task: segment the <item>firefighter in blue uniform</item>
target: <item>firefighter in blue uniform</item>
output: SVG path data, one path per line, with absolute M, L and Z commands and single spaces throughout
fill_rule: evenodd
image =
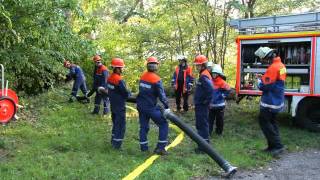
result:
M 95 55 L 93 58 L 93 60 L 95 64 L 94 74 L 93 77 L 93 87 L 91 91 L 89 92 L 88 96 L 90 96 L 94 93 L 96 93 L 94 104 L 94 109 L 92 113 L 93 114 L 98 114 L 100 109 L 100 105 L 101 101 L 103 101 L 104 111 L 103 109 L 103 114 L 107 114 L 109 111 L 109 99 L 107 95 L 99 93 L 98 90 L 99 87 L 107 88 L 107 79 L 109 75 L 108 69 L 102 64 L 102 59 L 99 55 Z
M 214 123 L 216 122 L 216 126 L 215 133 L 218 135 L 222 135 L 224 124 L 224 116 L 225 102 L 225 98 L 230 92 L 230 86 L 226 83 L 224 79 L 224 75 L 221 66 L 218 64 L 213 64 L 212 67 L 211 71 L 213 86 L 214 90 L 213 91 L 213 96 L 212 100 L 210 104 L 209 119 L 209 134 L 212 135 Z
M 126 116 L 125 118 L 126 112 L 126 99 L 129 97 L 130 93 L 127 89 L 124 80 L 123 81 L 121 76 L 122 72 L 122 68 L 123 69 L 125 65 L 123 60 L 119 58 L 113 58 L 111 62 L 111 66 L 113 69 L 113 73 L 109 76 L 108 81 L 108 94 L 110 99 L 111 111 L 112 123 L 113 121 L 112 134 L 111 141 L 113 148 L 118 149 L 122 148 L 121 147 L 122 142 L 124 138 L 126 126 Z
M 194 79 L 192 73 L 192 69 L 187 63 L 187 59 L 184 55 L 180 55 L 176 58 L 179 60 L 179 64 L 176 68 L 174 74 L 173 72 L 172 84 L 171 84 L 175 91 L 176 103 L 177 111 L 181 111 L 181 97 L 183 97 L 183 110 L 187 112 L 189 107 L 188 102 L 188 98 L 190 93 L 193 86 L 193 81 Z
M 86 100 L 86 102 L 89 102 L 89 98 L 87 98 L 87 94 L 88 94 L 86 83 L 85 76 L 82 70 L 79 65 L 73 64 L 67 60 L 65 60 L 64 63 L 64 67 L 68 69 L 69 69 L 69 73 L 66 76 L 66 81 L 74 80 L 74 83 L 72 88 L 71 97 L 69 98 L 69 102 L 72 102 L 78 99 L 77 93 L 79 89 L 80 87 L 80 89 L 84 95 L 84 100 Z
M 200 136 L 209 143 L 209 129 L 208 125 L 209 107 L 210 102 L 212 102 L 213 94 L 213 88 L 212 79 L 211 75 L 207 69 L 207 65 L 208 61 L 207 57 L 203 55 L 199 55 L 195 57 L 194 63 L 196 66 L 196 68 L 199 73 L 199 79 L 197 80 L 195 92 L 194 97 L 195 110 L 196 126 L 197 131 Z M 197 153 L 202 153 L 202 151 L 201 147 L 199 147 L 195 149 L 196 154 Z
M 254 53 L 264 62 L 272 62 L 272 64 L 267 68 L 266 72 L 262 77 L 258 76 L 258 87 L 262 92 L 262 96 L 260 102 L 260 106 L 259 123 L 262 130 L 267 140 L 268 147 L 263 151 L 269 152 L 273 155 L 276 156 L 282 153 L 285 148 L 281 142 L 279 130 L 276 121 L 276 116 L 279 112 L 283 110 L 284 104 L 284 91 L 286 75 L 286 67 L 281 61 L 280 57 L 276 55 L 275 51 L 267 47 L 261 47 Z
M 154 153 L 161 155 L 166 155 L 167 153 L 164 147 L 167 145 L 168 131 L 168 123 L 161 113 L 160 109 L 157 105 L 157 99 L 159 98 L 163 105 L 166 110 L 170 110 L 169 109 L 168 101 L 165 94 L 161 79 L 155 72 L 157 71 L 159 62 L 158 62 L 157 58 L 153 57 L 149 57 L 147 60 L 147 72 L 143 73 L 140 79 L 139 86 L 139 93 L 137 97 L 137 108 L 139 113 L 140 133 L 139 131 L 140 137 L 140 145 L 141 151 L 148 151 L 148 141 L 147 136 L 149 129 L 149 121 L 151 118 L 159 128 L 159 132 L 158 143 Z

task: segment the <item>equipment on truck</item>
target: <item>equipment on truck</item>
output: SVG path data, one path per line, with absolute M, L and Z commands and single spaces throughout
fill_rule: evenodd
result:
M 238 30 L 240 35 L 236 38 L 237 48 L 237 67 L 236 90 L 239 100 L 246 96 L 256 96 L 261 95 L 261 91 L 258 90 L 257 86 L 256 75 L 265 73 L 268 65 L 260 61 L 259 54 L 255 56 L 254 52 L 261 47 L 269 47 L 274 50 L 280 57 L 287 70 L 287 78 L 285 84 L 285 94 L 287 102 L 287 108 L 294 118 L 296 123 L 304 127 L 314 131 L 320 131 L 320 70 L 320 34 L 320 12 L 312 12 L 308 13 L 282 16 L 260 17 L 258 18 L 231 20 L 230 25 Z
M 17 110 L 18 104 L 18 97 L 16 93 L 13 90 L 9 89 L 8 90 L 8 85 L 9 81 L 7 79 L 5 82 L 4 71 L 4 67 L 1 63 L 0 65 L 1 69 L 1 81 L 0 100 L 0 123 L 4 125 L 8 123 L 15 115 Z

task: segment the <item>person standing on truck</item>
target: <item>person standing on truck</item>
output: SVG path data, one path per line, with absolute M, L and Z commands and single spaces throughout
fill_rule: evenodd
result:
M 227 84 L 223 78 L 224 76 L 221 66 L 218 64 L 213 64 L 211 72 L 213 85 L 213 96 L 212 100 L 210 104 L 209 119 L 209 134 L 212 135 L 214 123 L 216 120 L 216 126 L 215 133 L 218 135 L 222 135 L 224 123 L 224 117 L 225 101 L 225 97 L 227 97 L 231 90 L 229 85 Z
M 74 81 L 70 98 L 69 97 L 69 102 L 72 102 L 78 99 L 77 93 L 79 89 L 79 87 L 82 92 L 83 93 L 85 102 L 89 102 L 89 98 L 87 96 L 88 92 L 87 89 L 85 75 L 79 65 L 73 64 L 68 60 L 64 60 L 64 67 L 68 69 L 69 69 L 69 73 L 66 76 L 65 82 L 72 80 L 73 79 Z
M 208 60 L 206 56 L 202 55 L 197 55 L 195 58 L 194 63 L 196 67 L 196 69 L 199 73 L 199 79 L 197 80 L 195 92 L 194 97 L 195 110 L 196 128 L 198 133 L 203 139 L 209 143 L 209 128 L 208 123 L 209 109 L 209 105 L 211 101 L 212 103 L 213 93 L 213 89 L 212 78 L 210 73 L 207 68 L 207 66 Z M 202 153 L 203 151 L 201 147 L 197 147 L 195 150 L 196 153 Z
M 136 100 L 137 102 L 137 108 L 139 113 L 140 133 L 139 131 L 140 137 L 140 147 L 142 152 L 148 151 L 148 141 L 147 136 L 149 129 L 149 122 L 151 118 L 159 128 L 159 132 L 158 141 L 157 145 L 154 151 L 155 154 L 162 155 L 167 155 L 167 150 L 166 152 L 165 147 L 168 142 L 168 122 L 161 113 L 160 108 L 157 104 L 157 99 L 160 100 L 164 107 L 165 111 L 170 111 L 168 102 L 162 83 L 161 79 L 156 73 L 159 63 L 156 57 L 151 56 L 147 60 L 147 72 L 142 73 L 139 83 L 139 93 Z
M 103 101 L 104 111 L 103 109 L 103 114 L 107 114 L 109 111 L 109 100 L 107 95 L 102 94 L 98 92 L 98 88 L 100 87 L 107 88 L 107 81 L 109 74 L 108 68 L 103 65 L 101 56 L 99 55 L 95 55 L 93 58 L 95 65 L 93 77 L 93 86 L 92 90 L 88 93 L 88 97 L 89 97 L 94 93 L 96 93 L 94 105 L 94 109 L 92 113 L 93 114 L 98 114 L 100 109 L 100 105 L 101 101 Z
M 189 107 L 188 102 L 188 97 L 190 93 L 193 86 L 193 82 L 192 69 L 191 67 L 187 65 L 187 59 L 184 55 L 179 55 L 177 58 L 179 62 L 179 64 L 176 68 L 174 74 L 173 72 L 172 85 L 173 89 L 174 87 L 175 93 L 177 111 L 181 111 L 181 97 L 183 97 L 183 110 L 187 112 Z
M 262 62 L 273 62 L 267 69 L 263 76 L 258 76 L 258 87 L 262 92 L 260 103 L 259 124 L 264 135 L 266 137 L 268 146 L 264 151 L 269 152 L 274 156 L 281 154 L 285 150 L 284 146 L 281 142 L 279 130 L 276 121 L 276 116 L 279 112 L 283 110 L 284 104 L 284 91 L 286 75 L 286 69 L 285 65 L 281 61 L 281 57 L 277 56 L 275 50 L 271 49 L 268 47 L 260 47 L 256 52 L 255 50 L 255 55 L 259 57 Z

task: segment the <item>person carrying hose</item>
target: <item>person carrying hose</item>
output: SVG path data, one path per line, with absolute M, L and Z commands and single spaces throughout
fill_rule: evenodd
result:
M 229 85 L 227 84 L 223 78 L 224 76 L 221 66 L 218 64 L 213 64 L 211 71 L 213 86 L 213 96 L 212 100 L 210 104 L 209 119 L 209 134 L 212 135 L 214 123 L 216 122 L 216 126 L 215 133 L 218 135 L 222 135 L 224 123 L 224 117 L 225 101 L 225 97 L 229 94 L 231 90 Z
M 203 139 L 209 143 L 209 128 L 208 123 L 209 109 L 209 105 L 211 101 L 212 103 L 213 93 L 213 89 L 212 78 L 210 73 L 207 69 L 207 65 L 208 61 L 207 57 L 203 55 L 197 55 L 194 60 L 194 64 L 196 67 L 196 69 L 199 73 L 199 79 L 197 80 L 195 92 L 194 97 L 195 110 L 196 128 L 198 133 Z M 197 147 L 195 150 L 196 153 L 202 153 L 202 151 L 201 147 Z
M 69 102 L 73 102 L 78 99 L 77 93 L 79 89 L 80 87 L 80 89 L 84 95 L 84 98 L 85 102 L 89 103 L 89 99 L 87 96 L 88 92 L 87 89 L 85 75 L 79 65 L 73 64 L 68 60 L 64 60 L 64 67 L 68 69 L 69 69 L 69 73 L 66 76 L 65 82 L 72 80 L 73 79 L 74 81 L 72 89 L 71 96 L 69 99 Z
M 103 101 L 104 111 L 103 109 L 103 114 L 107 114 L 109 111 L 109 99 L 107 95 L 102 94 L 98 92 L 98 87 L 108 88 L 107 87 L 107 79 L 109 75 L 109 72 L 107 68 L 102 64 L 102 60 L 101 56 L 97 55 L 96 54 L 93 58 L 95 65 L 93 77 L 93 86 L 92 90 L 88 93 L 88 97 L 89 97 L 94 93 L 96 93 L 94 104 L 94 109 L 92 113 L 93 114 L 99 114 L 100 106 L 101 101 Z
M 263 133 L 267 140 L 268 147 L 263 151 L 270 152 L 273 156 L 277 156 L 283 152 L 285 148 L 281 142 L 279 130 L 276 121 L 276 116 L 279 112 L 283 110 L 284 106 L 284 91 L 286 75 L 286 69 L 285 65 L 281 62 L 281 58 L 275 54 L 275 50 L 271 49 L 268 47 L 260 47 L 254 54 L 259 57 L 263 63 L 272 62 L 272 63 L 267 69 L 264 76 L 258 75 L 258 87 L 262 92 L 260 103 L 259 124 Z
M 113 72 L 109 77 L 107 83 L 108 81 L 108 93 L 110 100 L 111 111 L 112 123 L 113 123 L 111 141 L 112 147 L 116 149 L 120 149 L 124 138 L 126 126 L 126 106 L 125 108 L 126 103 L 126 99 L 129 97 L 130 93 L 127 89 L 126 86 L 125 81 L 121 78 L 122 71 L 125 65 L 123 59 L 119 58 L 113 58 L 111 62 L 111 66 L 113 70 Z
M 179 62 L 179 64 L 176 68 L 172 78 L 172 84 L 171 84 L 175 91 L 176 103 L 178 113 L 181 109 L 181 97 L 183 97 L 183 109 L 184 111 L 188 111 L 189 107 L 188 102 L 188 98 L 193 86 L 193 81 L 194 79 L 192 73 L 192 69 L 187 63 L 187 59 L 184 55 L 179 55 L 177 58 Z
M 147 136 L 149 129 L 149 121 L 151 118 L 159 128 L 159 134 L 157 146 L 154 151 L 155 154 L 162 155 L 167 155 L 167 150 L 166 152 L 165 147 L 168 142 L 168 123 L 162 114 L 160 109 L 157 105 L 157 98 L 161 101 L 165 109 L 170 112 L 167 98 L 163 87 L 161 79 L 156 73 L 159 63 L 156 57 L 149 57 L 147 60 L 147 72 L 142 73 L 139 83 L 139 92 L 137 98 L 137 108 L 139 113 L 140 133 L 139 131 L 140 139 L 140 145 L 141 151 L 148 151 L 148 141 Z

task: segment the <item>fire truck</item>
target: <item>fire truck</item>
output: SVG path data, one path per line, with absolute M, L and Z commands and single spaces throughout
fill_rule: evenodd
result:
M 256 74 L 264 74 L 269 64 L 263 64 L 260 60 L 254 53 L 259 47 L 269 47 L 276 50 L 277 53 L 281 58 L 287 69 L 287 77 L 285 83 L 286 109 L 293 117 L 294 122 L 299 125 L 310 130 L 320 132 L 320 12 L 311 12 L 307 13 L 279 16 L 262 17 L 249 19 L 239 19 L 230 21 L 230 26 L 236 29 L 239 33 L 236 39 L 237 49 L 237 63 L 236 86 L 236 92 L 239 100 L 246 96 L 258 96 L 263 93 L 257 89 L 257 81 Z

